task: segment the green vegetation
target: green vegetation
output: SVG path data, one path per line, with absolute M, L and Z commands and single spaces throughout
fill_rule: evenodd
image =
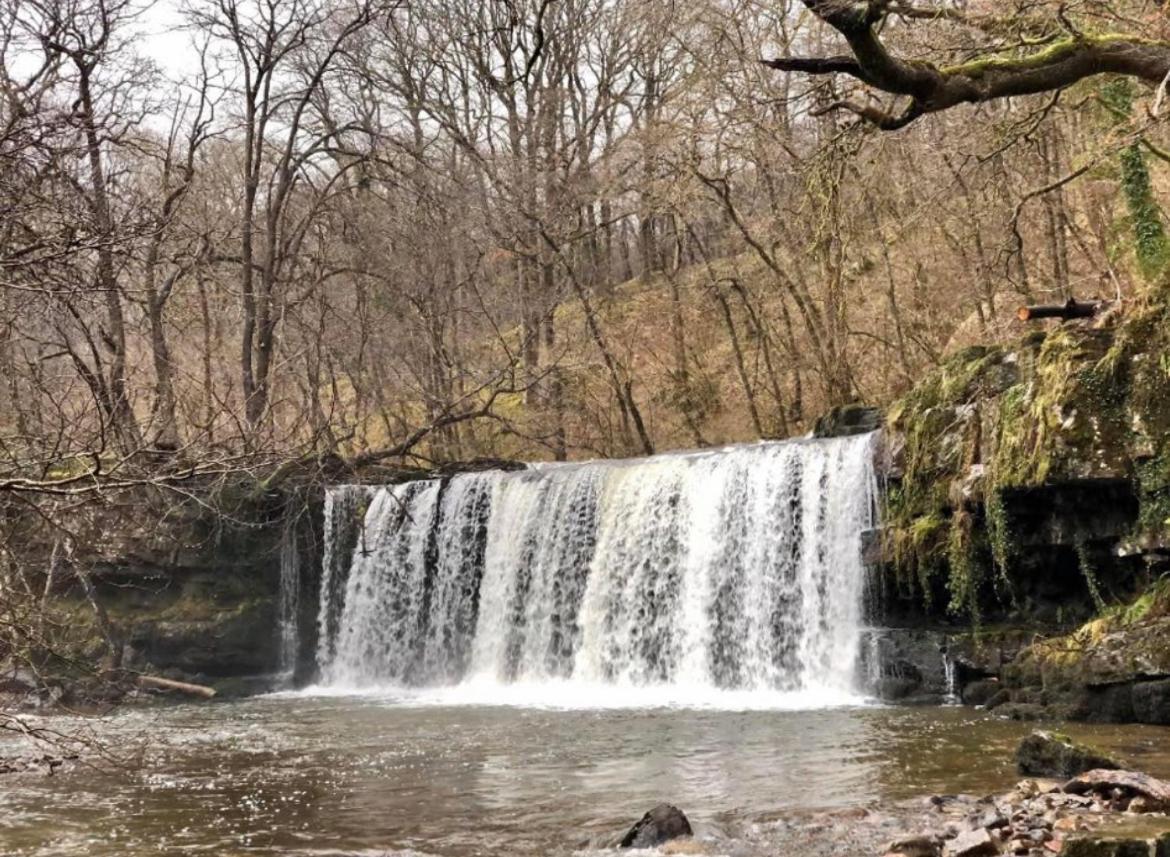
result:
M 1170 242 L 1163 223 L 1161 210 L 1156 201 L 1144 148 L 1145 141 L 1140 138 L 1123 149 L 1119 157 L 1121 189 L 1126 202 L 1133 231 L 1133 246 L 1139 271 L 1149 281 L 1155 280 L 1170 262 Z M 1100 88 L 1099 97 L 1111 115 L 1115 125 L 1129 120 L 1133 112 L 1135 88 L 1130 79 L 1118 77 L 1109 81 Z
M 1011 600 L 1014 564 L 1019 553 L 1006 495 L 1042 486 L 1088 479 L 1129 479 L 1136 485 L 1140 511 L 1133 538 L 1164 542 L 1170 535 L 1170 317 L 1170 301 L 1157 290 L 1125 312 L 1115 326 L 1093 327 L 1066 325 L 1024 339 L 1014 348 L 971 348 L 954 355 L 891 409 L 889 427 L 904 439 L 901 480 L 888 495 L 885 521 L 899 587 L 918 594 L 930 608 L 939 583 L 946 588 L 948 612 L 978 621 L 981 605 L 992 595 Z M 1100 611 L 1107 607 L 1088 551 L 1082 543 L 1077 550 L 1087 587 Z

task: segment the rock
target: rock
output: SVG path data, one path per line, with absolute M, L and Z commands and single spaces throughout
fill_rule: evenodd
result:
M 941 851 L 939 840 L 934 836 L 926 834 L 897 837 L 885 847 L 886 852 L 902 854 L 906 857 L 937 857 Z
M 1158 779 L 1142 773 L 1128 771 L 1099 769 L 1088 771 L 1070 780 L 1064 787 L 1065 792 L 1072 794 L 1086 794 L 1091 792 L 1110 793 L 1117 789 L 1124 796 L 1140 796 L 1147 799 L 1151 804 L 1160 808 L 1170 806 L 1170 783 Z
M 1170 857 L 1170 832 L 1159 835 L 1155 841 L 1154 853 L 1155 857 Z
M 644 815 L 627 833 L 620 843 L 620 848 L 651 848 L 672 840 L 693 835 L 693 831 L 684 813 L 675 806 L 663 803 L 655 807 Z
M 921 689 L 922 683 L 919 678 L 890 676 L 879 679 L 874 688 L 874 695 L 883 701 L 892 702 L 905 700 L 915 694 Z
M 812 434 L 818 438 L 843 437 L 868 433 L 883 427 L 883 414 L 878 408 L 855 404 L 851 404 L 833 408 L 817 420 Z
M 989 830 L 999 829 L 1009 825 L 1009 819 L 1004 815 L 998 811 L 993 810 L 986 813 L 979 819 L 978 824 L 979 826 Z
M 1011 693 L 1006 689 L 1001 689 L 983 703 L 984 709 L 989 711 L 994 710 L 1002 706 L 1011 702 Z
M 1142 814 L 1156 811 L 1158 808 L 1156 804 L 1147 798 L 1139 796 L 1133 798 L 1129 803 L 1126 811 L 1132 814 Z
M 945 857 L 991 857 L 998 854 L 998 848 L 995 842 L 987 831 L 983 829 L 964 832 L 946 844 L 944 852 Z
M 1021 781 L 1016 784 L 1015 789 L 1016 793 L 1022 797 L 1026 798 L 1030 797 L 1034 797 L 1040 794 L 1041 790 L 1039 785 L 1036 780 L 1027 779 Z
M 1074 777 L 1087 771 L 1098 769 L 1116 769 L 1120 766 L 1112 759 L 1091 747 L 1075 742 L 1066 736 L 1053 732 L 1035 731 L 1021 741 L 1016 752 L 1017 767 L 1021 774 L 1036 776 Z
M 1160 680 L 1139 683 L 1134 685 L 1132 691 L 1132 704 L 1135 718 L 1138 722 L 1156 725 L 1170 725 L 1170 680 Z
M 1002 687 L 997 679 L 980 679 L 968 683 L 962 689 L 960 696 L 964 704 L 976 706 L 985 705 L 1002 691 Z
M 1136 839 L 1115 839 L 1104 837 L 1089 837 L 1066 841 L 1061 853 L 1063 857 L 1149 857 L 1150 851 L 1150 846 L 1148 842 Z

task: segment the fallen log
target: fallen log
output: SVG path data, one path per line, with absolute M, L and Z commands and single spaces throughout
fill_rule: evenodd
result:
M 212 687 L 190 683 L 149 675 L 138 675 L 137 680 L 138 686 L 172 691 L 209 698 L 216 696 L 216 690 Z
M 1044 305 L 1022 306 L 1017 310 L 1017 316 L 1020 321 L 1028 321 L 1052 318 L 1058 318 L 1062 320 L 1089 318 L 1094 316 L 1108 304 L 1104 301 L 1093 301 L 1079 302 L 1074 299 L 1069 299 L 1065 304 L 1057 305 Z

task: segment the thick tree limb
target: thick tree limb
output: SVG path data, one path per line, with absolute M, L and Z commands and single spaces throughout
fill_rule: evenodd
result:
M 1078 33 L 1066 36 L 1033 53 L 1016 57 L 990 56 L 948 67 L 903 59 L 889 52 L 875 28 L 885 15 L 899 11 L 896 5 L 878 0 L 865 3 L 846 0 L 802 0 L 807 8 L 844 37 L 854 56 L 836 56 L 821 59 L 794 57 L 763 60 L 764 64 L 782 71 L 820 75 L 845 73 L 882 92 L 911 98 L 911 106 L 895 114 L 851 102 L 839 102 L 833 109 L 848 109 L 879 127 L 890 130 L 903 127 L 920 116 L 967 103 L 977 103 L 1063 89 L 1083 79 L 1108 72 L 1134 77 L 1158 87 L 1170 72 L 1170 43 L 1117 34 L 1090 36 Z

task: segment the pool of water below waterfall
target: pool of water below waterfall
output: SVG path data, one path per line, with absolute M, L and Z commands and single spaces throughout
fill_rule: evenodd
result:
M 515 689 L 509 705 L 487 705 L 473 693 L 347 696 L 303 692 L 212 704 L 129 710 L 101 720 L 49 717 L 45 725 L 73 734 L 86 733 L 113 758 L 94 767 L 81 766 L 54 776 L 10 774 L 0 781 L 0 853 L 17 857 L 84 854 L 93 857 L 156 855 L 472 855 L 571 855 L 604 853 L 644 811 L 665 799 L 689 814 L 704 854 L 744 855 L 791 853 L 797 836 L 804 854 L 873 854 L 870 842 L 849 843 L 850 825 L 801 825 L 816 813 L 892 804 L 934 792 L 989 792 L 1015 783 L 1011 750 L 1029 726 L 961 708 L 906 708 L 851 705 L 805 710 L 781 710 L 761 699 L 728 698 L 723 709 L 677 704 L 648 708 L 646 697 L 630 700 L 529 695 Z M 1066 730 L 1108 748 L 1154 774 L 1170 776 L 1170 730 L 1151 727 L 1071 726 Z M 0 739 L 0 755 L 15 750 L 20 739 Z

